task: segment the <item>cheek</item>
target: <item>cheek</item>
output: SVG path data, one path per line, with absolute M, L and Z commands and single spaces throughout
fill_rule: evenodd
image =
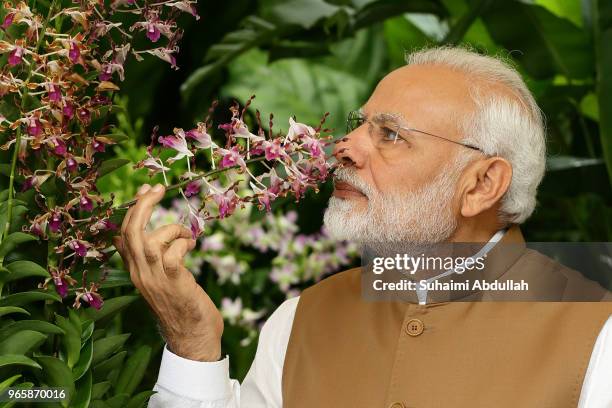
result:
M 371 166 L 371 172 L 375 187 L 382 192 L 408 192 L 413 191 L 432 181 L 439 173 L 443 165 L 442 158 L 430 157 L 422 154 L 415 157 L 405 158 L 394 163 L 372 161 Z

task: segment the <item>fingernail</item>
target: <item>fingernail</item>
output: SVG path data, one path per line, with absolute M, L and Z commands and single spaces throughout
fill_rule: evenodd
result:
M 160 184 L 157 184 L 153 187 L 152 192 L 158 193 L 156 192 L 160 192 L 163 188 L 164 187 Z
M 148 184 L 143 184 L 138 191 L 138 195 L 142 195 L 149 191 L 149 189 L 152 187 Z

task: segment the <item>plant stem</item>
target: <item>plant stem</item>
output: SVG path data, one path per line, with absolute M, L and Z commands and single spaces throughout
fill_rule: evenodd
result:
M 231 169 L 239 168 L 241 166 L 238 165 L 229 167 L 220 168 L 199 174 L 190 179 L 185 180 L 181 182 L 171 185 L 166 188 L 166 191 L 169 191 L 177 189 L 185 185 L 194 180 L 196 180 L 209 177 L 218 173 L 224 172 Z M 128 208 L 137 202 L 137 200 L 132 200 L 122 204 L 116 208 Z M 246 164 L 251 164 L 249 163 L 264 161 L 266 157 L 262 156 L 256 158 L 245 161 Z

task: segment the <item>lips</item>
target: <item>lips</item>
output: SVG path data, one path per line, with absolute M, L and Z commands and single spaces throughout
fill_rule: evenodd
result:
M 351 184 L 344 181 L 335 180 L 334 184 L 334 188 L 335 187 L 333 195 L 337 197 L 343 198 L 358 197 L 362 198 L 367 197 L 363 193 Z

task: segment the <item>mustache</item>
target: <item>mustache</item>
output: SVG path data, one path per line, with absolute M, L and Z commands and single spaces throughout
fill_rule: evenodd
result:
M 341 181 L 347 183 L 351 185 L 358 190 L 367 197 L 370 198 L 375 192 L 373 188 L 359 177 L 355 169 L 351 167 L 342 167 L 335 170 L 333 178 L 337 181 Z

